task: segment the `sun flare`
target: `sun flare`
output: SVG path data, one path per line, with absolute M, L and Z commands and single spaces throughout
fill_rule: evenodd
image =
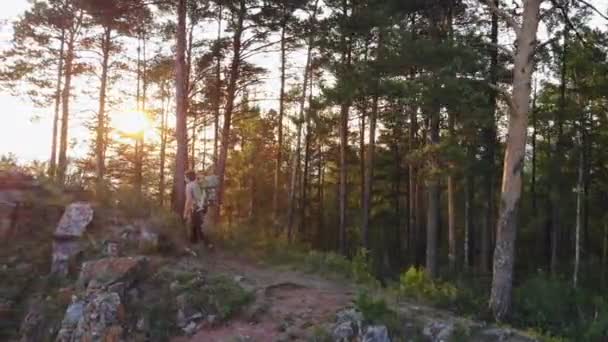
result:
M 146 134 L 152 130 L 151 122 L 147 114 L 141 111 L 134 110 L 132 111 L 128 111 L 117 113 L 113 115 L 111 121 L 111 125 L 119 134 L 126 135 L 131 135 Z

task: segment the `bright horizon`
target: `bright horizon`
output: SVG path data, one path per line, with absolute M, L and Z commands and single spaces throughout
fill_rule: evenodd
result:
M 37 108 L 31 105 L 26 99 L 15 96 L 0 89 L 0 107 L 2 112 L 0 116 L 0 155 L 12 153 L 21 161 L 29 162 L 34 160 L 47 161 L 50 155 L 50 151 L 52 128 L 52 108 Z M 0 26 L 0 50 L 9 46 L 12 35 L 10 24 L 30 6 L 27 0 L 10 0 L 3 4 L 3 10 L 0 16 L 0 22 L 7 24 Z M 90 139 L 87 131 L 82 126 L 85 118 L 76 113 L 70 121 L 70 141 L 77 139 L 81 142 Z M 78 144 L 68 152 L 68 156 L 82 156 L 88 149 L 88 144 Z M 593 4 L 604 13 L 608 13 L 608 2 L 601 0 L 589 0 Z M 277 73 L 267 58 L 256 58 L 255 62 L 268 67 L 270 63 L 269 74 Z M 593 21 L 594 26 L 603 26 L 607 24 L 601 17 L 597 16 Z M 278 106 L 268 100 L 263 107 L 273 108 Z M 266 82 L 265 89 L 272 89 L 269 83 L 276 83 L 271 76 L 270 81 Z

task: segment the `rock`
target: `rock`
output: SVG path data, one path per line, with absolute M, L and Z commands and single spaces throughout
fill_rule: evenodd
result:
M 144 332 L 148 331 L 150 326 L 149 321 L 146 317 L 143 316 L 139 318 L 136 324 L 136 329 L 139 331 Z
M 0 321 L 8 321 L 8 320 L 12 313 L 13 312 L 14 302 L 11 300 L 0 298 Z
M 38 185 L 32 176 L 17 169 L 11 169 L 7 170 L 0 170 L 0 241 L 10 239 L 19 233 L 20 228 L 31 222 L 32 213 L 29 204 L 29 198 L 37 196 L 31 196 L 33 191 Z
M 83 288 L 108 288 L 113 286 L 112 290 L 124 295 L 125 291 L 132 287 L 133 285 L 144 272 L 147 265 L 147 259 L 143 257 L 122 257 L 120 258 L 109 258 L 93 261 L 85 262 L 82 267 L 78 281 L 79 286 Z
M 73 303 L 66 311 L 62 325 L 56 341 L 61 342 L 83 341 L 98 342 L 116 342 L 121 341 L 124 330 L 122 326 L 125 320 L 126 315 L 119 294 L 112 292 L 97 292 L 92 294 L 84 300 Z
M 508 328 L 489 327 L 476 333 L 473 340 L 479 342 L 534 342 L 539 341 L 532 337 Z
M 65 210 L 54 233 L 53 249 L 51 269 L 51 274 L 65 276 L 69 273 L 70 265 L 74 258 L 82 252 L 82 248 L 80 240 L 93 218 L 93 210 L 91 204 L 87 202 L 76 202 L 69 205 Z
M 140 235 L 138 243 L 138 249 L 142 252 L 146 252 L 157 251 L 159 247 L 160 239 L 158 234 L 147 228 L 140 229 Z
M 388 329 L 384 326 L 371 326 L 366 329 L 366 331 L 361 340 L 363 342 L 390 342 L 391 340 L 388 333 Z
M 64 237 L 78 238 L 82 236 L 86 230 L 87 227 L 93 219 L 93 209 L 90 203 L 86 202 L 76 202 L 71 204 L 66 208 L 64 213 L 59 222 L 54 234 L 57 237 Z
M 337 316 L 337 320 L 332 331 L 332 336 L 334 341 L 339 342 L 346 342 L 354 340 L 363 330 L 363 317 L 362 313 L 354 309 L 346 309 L 338 312 Z
M 44 328 L 45 326 L 45 309 L 43 300 L 37 296 L 31 299 L 31 300 L 26 313 L 22 321 L 20 328 L 21 342 L 35 342 L 43 340 L 43 338 L 47 336 L 47 333 Z
M 332 331 L 332 335 L 333 341 L 338 342 L 348 342 L 354 340 L 358 334 L 356 329 L 351 322 L 342 322 L 344 323 L 339 323 L 335 325 Z
M 176 298 L 177 312 L 176 322 L 178 326 L 184 330 L 192 323 L 197 323 L 203 319 L 206 316 L 196 308 L 193 305 L 186 294 L 182 294 Z
M 81 244 L 79 240 L 62 240 L 56 239 L 53 243 L 53 249 L 51 269 L 51 274 L 62 276 L 67 276 L 69 273 L 70 265 L 74 258 L 82 252 L 82 248 Z
M 423 331 L 423 335 L 428 338 L 433 342 L 445 342 L 450 341 L 455 330 L 454 322 L 438 321 L 432 321 L 424 326 Z
M 115 258 L 120 256 L 120 250 L 119 243 L 115 241 L 111 240 L 109 240 L 105 242 L 104 250 L 104 254 L 106 257 L 110 257 Z
M 197 328 L 197 324 L 194 322 L 189 322 L 183 329 L 184 333 L 189 336 L 194 335 L 194 333 L 198 330 Z

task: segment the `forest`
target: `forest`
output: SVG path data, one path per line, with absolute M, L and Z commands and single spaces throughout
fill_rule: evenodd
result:
M 603 291 L 608 280 L 608 80 L 608 16 L 591 0 L 34 0 L 12 24 L 11 46 L 0 53 L 0 88 L 43 109 L 53 121 L 48 159 L 22 167 L 62 187 L 90 191 L 100 202 L 120 198 L 181 214 L 185 199 L 184 173 L 188 170 L 219 176 L 218 201 L 211 216 L 217 229 L 281 240 L 295 248 L 335 253 L 350 258 L 365 258 L 374 276 L 384 284 L 399 282 L 406 270 L 414 270 L 430 284 L 451 284 L 470 297 L 455 305 L 465 314 L 481 314 L 500 322 L 538 329 L 546 335 L 593 341 L 608 337 L 608 298 Z M 0 164 L 15 164 L 17 156 L 7 155 Z

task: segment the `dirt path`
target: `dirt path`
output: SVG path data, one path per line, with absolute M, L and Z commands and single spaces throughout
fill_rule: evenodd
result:
M 324 279 L 318 276 L 291 270 L 284 270 L 257 263 L 251 260 L 224 252 L 217 251 L 207 257 L 191 260 L 200 263 L 207 270 L 212 273 L 229 275 L 235 278 L 245 288 L 255 293 L 255 302 L 235 318 L 218 327 L 203 329 L 191 337 L 182 337 L 172 340 L 176 342 L 195 342 L 254 341 L 269 342 L 282 340 L 307 341 L 313 334 L 316 327 L 333 321 L 337 312 L 351 303 L 355 293 L 354 289 L 344 284 Z

